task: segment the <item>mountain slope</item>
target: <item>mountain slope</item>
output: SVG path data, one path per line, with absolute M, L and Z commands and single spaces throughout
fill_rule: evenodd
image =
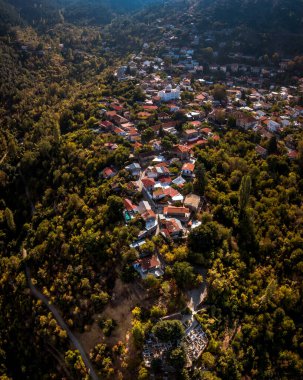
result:
M 234 27 L 244 25 L 259 31 L 286 31 L 296 33 L 303 33 L 303 0 L 231 0 L 199 0 L 197 7 L 203 13 L 205 18 L 209 20 L 208 25 L 212 22 L 218 23 L 226 27 Z

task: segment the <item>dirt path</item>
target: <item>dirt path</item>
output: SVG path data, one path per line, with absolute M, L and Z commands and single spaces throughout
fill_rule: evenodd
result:
M 115 283 L 112 295 L 112 300 L 105 308 L 103 312 L 94 316 L 94 321 L 95 321 L 89 330 L 83 333 L 77 333 L 76 335 L 87 352 L 102 340 L 111 347 L 115 345 L 120 341 L 127 343 L 129 332 L 132 326 L 131 322 L 132 316 L 131 311 L 137 306 L 149 306 L 150 301 L 148 300 L 145 289 L 140 287 L 137 283 L 125 284 L 118 278 Z M 117 325 L 110 336 L 111 337 L 105 337 L 98 323 L 101 320 L 105 320 L 108 319 L 113 319 Z
M 8 153 L 6 152 L 2 158 L 1 157 L 0 164 L 2 164 L 5 159 L 6 158 Z
M 223 350 L 227 350 L 228 347 L 235 337 L 241 330 L 241 326 L 239 323 L 239 321 L 236 321 L 235 325 L 232 330 L 228 329 L 227 328 L 226 334 L 224 338 L 222 348 L 223 346 Z
M 50 303 L 48 299 L 33 285 L 31 278 L 30 269 L 26 265 L 26 274 L 28 281 L 29 286 L 31 291 L 34 296 L 43 302 L 46 307 L 50 310 L 61 328 L 65 330 L 70 340 L 74 346 L 79 352 L 83 360 L 83 361 L 87 368 L 90 376 L 94 380 L 100 380 L 95 371 L 87 355 L 78 339 L 75 336 L 64 321 L 59 312 L 54 305 Z
M 37 299 L 41 300 L 44 304 L 52 313 L 60 327 L 65 330 L 71 342 L 74 346 L 79 352 L 91 378 L 94 380 L 100 380 L 95 371 L 92 364 L 87 355 L 81 344 L 74 334 L 71 331 L 61 316 L 59 312 L 54 305 L 50 303 L 46 296 L 45 296 L 34 286 L 32 282 L 30 269 L 25 263 L 25 271 L 29 287 L 32 293 Z M 19 172 L 22 180 L 24 184 L 25 192 L 31 207 L 31 212 L 33 216 L 35 210 L 35 206 L 31 200 L 27 184 L 19 167 Z M 24 260 L 27 256 L 27 252 L 24 248 L 22 253 Z

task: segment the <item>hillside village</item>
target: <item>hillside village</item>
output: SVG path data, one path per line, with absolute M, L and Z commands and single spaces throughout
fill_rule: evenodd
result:
M 187 47 L 175 48 L 173 26 L 167 26 L 168 31 L 161 43 L 164 47 L 164 53 L 160 56 L 151 57 L 148 43 L 144 44 L 140 54 L 132 56 L 130 61 L 116 70 L 116 80 L 120 82 L 134 82 L 144 95 L 145 100 L 136 102 L 135 106 L 131 108 L 125 103 L 117 98 L 104 98 L 100 110 L 100 121 L 93 128 L 94 132 L 117 136 L 130 144 L 132 151 L 125 169 L 130 179 L 126 186 L 128 195 L 124 200 L 124 219 L 126 225 L 136 220 L 142 220 L 142 227 L 137 239 L 131 245 L 138 253 L 139 258 L 133 262 L 133 266 L 143 279 L 149 274 L 160 278 L 164 273 L 167 262 L 156 253 L 141 249 L 154 236 L 160 235 L 167 241 L 185 241 L 190 232 L 201 225 L 201 216 L 205 210 L 210 211 L 211 205 L 200 190 L 204 180 L 203 167 L 196 162 L 196 152 L 208 145 L 215 146 L 223 140 L 226 132 L 232 129 L 255 134 L 255 155 L 265 159 L 269 153 L 277 152 L 278 147 L 288 161 L 298 157 L 296 132 L 302 129 L 303 117 L 303 106 L 298 105 L 299 95 L 303 93 L 303 78 L 298 79 L 298 87 L 275 85 L 275 78 L 285 70 L 288 61 L 283 60 L 275 68 L 257 64 L 251 65 L 247 63 L 255 58 L 234 56 L 236 61 L 246 63 L 232 63 L 224 65 L 212 64 L 206 74 L 202 65 L 193 58 L 199 38 L 195 34 Z M 184 341 L 189 362 L 196 361 L 207 345 L 207 338 L 194 318 L 187 328 Z M 143 355 L 146 366 L 149 367 L 152 357 L 162 358 L 165 367 L 165 355 L 172 348 L 150 336 L 145 344 Z M 112 181 L 114 187 L 117 171 L 115 167 L 106 167 L 101 174 L 103 178 Z M 118 143 L 107 143 L 107 149 L 114 150 L 118 149 Z M 201 336 L 201 346 L 197 343 Z
M 226 130 L 233 128 L 254 132 L 258 136 L 255 149 L 257 155 L 266 158 L 268 142 L 272 142 L 274 146 L 279 145 L 289 160 L 295 159 L 298 154 L 293 135 L 302 128 L 303 114 L 303 107 L 298 105 L 298 92 L 303 91 L 303 79 L 299 80 L 297 88 L 271 85 L 269 90 L 254 86 L 253 77 L 256 69 L 246 73 L 246 86 L 240 86 L 232 81 L 220 81 L 218 91 L 212 89 L 215 82 L 208 82 L 203 77 L 203 67 L 198 79 L 192 69 L 196 63 L 192 61 L 193 49 L 183 48 L 178 52 L 191 63 L 187 69 L 184 66 L 180 81 L 167 74 L 163 59 L 157 57 L 152 61 L 145 61 L 144 50 L 125 66 L 118 69 L 116 74 L 119 81 L 136 79 L 146 98 L 145 102 L 138 102 L 134 111 L 117 99 L 104 99 L 101 120 L 93 130 L 97 133 L 106 133 L 119 136 L 131 143 L 133 148 L 129 164 L 125 166 L 132 178 L 128 185 L 130 197 L 124 199 L 124 217 L 126 223 L 139 216 L 143 219 L 145 224 L 133 246 L 139 249 L 145 240 L 154 235 L 160 234 L 167 239 L 186 239 L 188 232 L 199 225 L 199 213 L 208 207 L 206 199 L 193 191 L 193 184 L 201 174 L 195 160 L 195 147 L 202 149 L 207 144 L 215 145 L 223 138 Z M 143 277 L 147 273 L 162 274 L 162 265 L 157 257 L 143 258 L 134 264 Z M 103 178 L 109 179 L 115 176 L 116 172 L 114 167 L 102 171 Z M 236 69 L 241 71 L 241 65 L 232 64 L 224 68 L 234 75 Z M 131 197 L 138 193 L 142 193 L 143 199 L 137 204 Z M 146 67 L 152 67 L 157 73 L 147 74 Z M 117 144 L 109 144 L 108 149 L 117 150 Z M 276 105 L 283 102 L 283 110 Z M 125 74 L 130 68 L 131 76 Z M 215 70 L 223 70 L 220 66 Z M 203 86 L 203 91 L 198 90 Z
M 69 18 L 60 10 L 52 28 L 41 15 L 24 25 L 17 20 L 1 37 L 0 46 L 3 58 L 0 63 L 4 81 L 0 98 L 3 127 L 0 132 L 0 241 L 3 255 L 0 259 L 3 314 L 0 347 L 0 378 L 64 378 L 87 379 L 96 370 L 99 379 L 181 379 L 206 380 L 303 378 L 302 346 L 303 191 L 303 58 L 300 54 L 303 38 L 292 26 L 287 30 L 279 4 L 285 2 L 238 1 L 244 24 L 232 27 L 223 13 L 226 5 L 234 5 L 236 1 L 164 1 L 131 13 L 113 14 L 106 24 L 91 23 L 94 11 L 79 21 L 71 21 L 84 11 L 76 7 L 90 8 L 94 2 L 80 0 Z M 282 17 L 273 16 L 274 33 L 270 28 L 262 34 L 253 14 L 247 15 L 246 7 L 258 4 L 265 15 L 271 7 Z M 211 8 L 216 5 L 219 16 L 212 16 Z M 282 41 L 269 46 L 277 34 Z M 289 19 L 300 19 L 290 10 Z M 287 41 L 293 37 L 294 41 L 287 50 Z M 58 323 L 57 315 L 62 316 L 63 323 Z M 86 355 L 92 366 L 83 361 Z M 252 18 L 254 27 L 247 27 Z

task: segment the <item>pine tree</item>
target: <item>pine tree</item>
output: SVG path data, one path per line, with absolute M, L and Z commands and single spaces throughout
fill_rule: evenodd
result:
M 251 190 L 251 177 L 248 175 L 247 175 L 242 178 L 242 179 L 239 191 L 239 205 L 240 211 L 242 214 L 245 210 L 248 204 Z
M 8 208 L 6 208 L 5 211 L 5 217 L 8 228 L 12 231 L 15 231 L 16 228 L 14 218 L 12 211 Z
M 199 164 L 197 164 L 196 169 L 196 179 L 194 185 L 195 192 L 202 195 L 204 194 L 207 183 L 206 171 L 203 163 Z

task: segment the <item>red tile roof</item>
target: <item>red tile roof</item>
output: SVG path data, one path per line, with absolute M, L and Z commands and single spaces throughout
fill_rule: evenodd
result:
M 195 164 L 191 163 L 185 163 L 182 168 L 182 171 L 186 170 L 189 171 L 193 172 L 195 167 Z
M 150 256 L 152 257 L 148 257 L 140 258 L 138 261 L 138 262 L 141 266 L 141 268 L 145 271 L 147 271 L 156 268 L 160 266 L 160 262 L 157 256 L 155 255 Z
M 133 205 L 131 201 L 132 200 L 126 199 L 124 199 L 124 206 L 127 211 L 133 211 L 138 207 L 134 205 Z
M 152 178 L 148 178 L 146 177 L 142 179 L 142 184 L 143 182 L 144 187 L 150 187 L 155 185 L 155 180 Z
M 182 214 L 189 214 L 190 212 L 190 210 L 188 208 L 184 207 L 166 206 L 168 207 L 164 207 L 164 214 L 177 214 L 175 215 Z

